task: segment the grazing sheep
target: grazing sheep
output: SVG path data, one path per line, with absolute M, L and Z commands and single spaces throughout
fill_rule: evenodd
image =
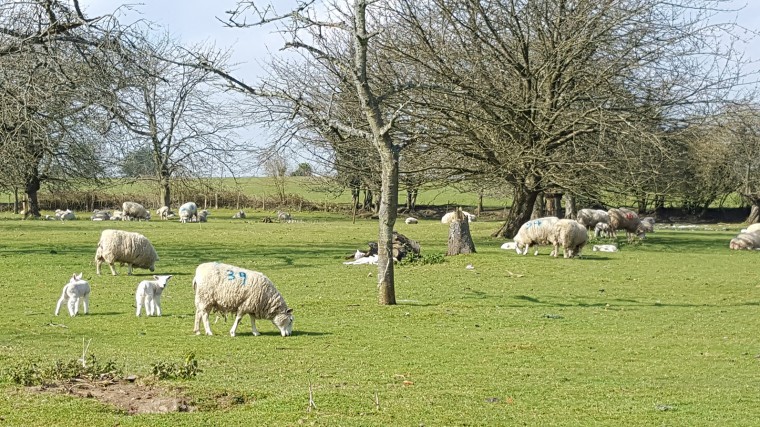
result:
M 745 229 L 747 230 L 742 232 L 749 233 L 759 231 L 760 231 L 760 223 L 755 223 L 750 225 Z
M 79 302 L 82 301 L 83 311 L 84 315 L 88 313 L 89 297 L 91 290 L 89 283 L 82 279 L 82 272 L 79 275 L 73 274 L 68 284 L 63 287 L 62 294 L 57 303 L 55 311 L 55 315 L 58 316 L 62 304 L 67 300 L 67 305 L 70 316 L 75 316 L 78 312 Z
M 198 222 L 207 222 L 207 218 L 210 214 L 208 210 L 204 209 L 198 212 Z
M 172 217 L 174 216 L 174 214 L 170 209 L 168 206 L 162 206 L 162 207 L 156 210 L 156 214 L 160 220 L 167 220 Z
M 294 320 L 292 309 L 288 307 L 283 297 L 277 290 L 272 282 L 262 273 L 216 262 L 210 262 L 198 265 L 193 281 L 196 311 L 194 326 L 194 333 L 200 335 L 200 321 L 202 320 L 207 335 L 212 335 L 208 318 L 211 311 L 236 314 L 230 333 L 233 337 L 240 321 L 245 314 L 249 315 L 252 325 L 252 332 L 254 336 L 260 335 L 255 324 L 255 319 L 264 319 L 271 320 L 278 329 L 283 337 L 291 335 Z
M 577 212 L 576 220 L 588 230 L 593 230 L 598 223 L 604 223 L 609 224 L 610 220 L 610 217 L 607 211 L 602 210 L 594 209 L 582 209 Z
M 278 221 L 282 222 L 286 222 L 291 220 L 291 216 L 288 212 L 278 211 L 277 212 L 277 217 Z
M 413 217 L 409 217 L 405 219 L 405 223 L 408 224 L 418 224 L 418 219 L 417 219 Z
M 197 221 L 198 217 L 197 216 L 197 210 L 198 212 L 197 205 L 193 202 L 188 202 L 179 207 L 179 212 L 180 222 L 184 223 Z
M 598 222 L 594 227 L 594 238 L 605 237 L 612 238 L 613 236 L 610 225 L 609 223 L 602 222 Z
M 733 250 L 747 250 L 760 249 L 760 232 L 749 232 L 747 233 L 741 233 L 731 240 L 729 244 L 729 248 Z
M 563 247 L 563 258 L 572 258 L 581 255 L 581 251 L 588 239 L 588 235 L 586 227 L 575 220 L 569 219 L 560 219 L 554 225 L 549 235 L 549 240 L 553 247 L 552 256 L 557 257 L 561 245 Z
M 149 211 L 139 203 L 127 201 L 122 204 L 122 209 L 124 217 L 124 220 L 130 221 L 133 220 L 150 220 L 151 216 Z
M 641 226 L 641 221 L 636 213 L 626 208 L 613 208 L 608 211 L 610 218 L 611 235 L 616 235 L 617 231 L 621 229 L 626 231 L 627 240 L 630 242 L 637 236 L 642 238 L 645 234 Z
M 110 220 L 115 221 L 121 221 L 125 220 L 124 214 L 122 211 L 118 210 L 114 210 L 113 214 L 111 215 Z
M 143 234 L 118 230 L 107 229 L 102 231 L 98 244 L 95 258 L 96 262 L 96 271 L 99 276 L 101 273 L 101 264 L 105 262 L 109 265 L 112 275 L 117 275 L 114 266 L 114 262 L 119 262 L 128 266 L 128 270 L 127 274 L 131 276 L 133 267 L 145 268 L 153 272 L 155 268 L 155 263 L 160 259 L 151 243 Z
M 232 219 L 245 219 L 246 217 L 245 211 L 241 210 L 234 215 L 233 215 Z
M 91 220 L 94 221 L 105 221 L 110 220 L 111 216 L 109 212 L 104 210 L 97 210 L 96 208 L 91 216 Z
M 136 317 L 140 316 L 142 306 L 144 305 L 146 314 L 148 316 L 161 316 L 161 307 L 160 303 L 161 299 L 161 295 L 167 284 L 169 279 L 173 277 L 172 275 L 153 275 L 154 280 L 145 280 L 140 282 L 136 290 Z
M 532 220 L 527 222 L 522 225 L 514 237 L 515 249 L 518 254 L 526 255 L 531 246 L 545 245 L 550 243 L 549 236 L 554 225 L 560 219 L 557 217 L 545 217 Z M 534 255 L 538 255 L 538 248 L 536 248 Z
M 449 224 L 455 220 L 456 216 L 456 211 L 452 211 L 445 214 L 441 219 L 441 223 L 445 224 Z M 476 215 L 470 213 L 465 211 L 461 212 L 467 217 L 468 221 L 468 223 L 471 222 L 475 222 L 477 218 Z
M 645 238 L 645 233 L 653 233 L 654 231 L 654 227 L 655 221 L 653 217 L 646 217 L 641 219 L 640 231 L 642 234 L 641 239 Z

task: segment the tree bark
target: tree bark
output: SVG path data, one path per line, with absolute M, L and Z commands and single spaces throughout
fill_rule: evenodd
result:
M 382 187 L 378 213 L 379 221 L 378 250 L 378 302 L 382 305 L 396 305 L 393 251 L 393 231 L 397 217 L 398 195 L 398 168 L 399 154 L 397 150 L 391 149 L 381 152 L 382 170 Z M 387 136 L 389 143 L 391 137 Z
M 510 209 L 506 220 L 500 229 L 492 233 L 492 237 L 510 238 L 514 236 L 522 225 L 530 219 L 539 191 L 531 189 L 526 185 L 521 183 L 514 186 L 512 207 Z
M 171 187 L 170 182 L 168 177 L 162 177 L 161 182 L 163 202 L 163 205 L 169 207 L 171 206 Z
M 463 213 L 461 209 L 457 207 L 455 219 L 450 223 L 447 256 L 452 256 L 462 254 L 476 253 L 475 246 L 471 236 L 468 219 Z
M 756 195 L 745 195 L 751 204 L 751 208 L 750 213 L 746 221 L 749 224 L 760 222 L 760 198 Z
M 577 214 L 576 210 L 575 197 L 570 194 L 565 194 L 565 213 L 564 217 L 568 219 L 575 219 Z
M 541 218 L 546 216 L 545 205 L 545 196 L 543 192 L 538 192 L 532 208 L 531 219 Z
M 28 202 L 27 208 L 24 214 L 24 218 L 31 216 L 35 218 L 40 217 L 38 198 L 38 192 L 41 187 L 41 182 L 35 167 L 34 173 L 27 176 L 25 187 L 25 192 Z

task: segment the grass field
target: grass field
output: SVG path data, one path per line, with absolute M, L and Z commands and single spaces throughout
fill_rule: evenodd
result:
M 209 223 L 146 222 L 22 221 L 7 216 L 0 219 L 0 364 L 4 373 L 0 398 L 0 425 L 49 426 L 238 426 L 242 425 L 403 426 L 506 425 L 565 426 L 609 425 L 614 426 L 754 426 L 760 418 L 760 331 L 758 274 L 751 268 L 758 253 L 728 251 L 728 241 L 738 230 L 738 225 L 717 231 L 659 230 L 641 244 L 623 245 L 618 253 L 585 252 L 584 259 L 552 259 L 545 247 L 537 258 L 499 249 L 502 242 L 488 237 L 500 224 L 480 221 L 471 224 L 478 254 L 448 258 L 443 264 L 397 266 L 396 273 L 397 306 L 377 306 L 375 267 L 342 265 L 343 257 L 376 237 L 377 224 L 370 220 L 353 223 L 339 216 L 303 216 L 288 224 L 232 221 L 232 211 L 213 212 Z M 127 374 L 146 378 L 156 362 L 180 362 L 193 352 L 201 371 L 194 379 L 157 381 L 154 385 L 185 393 L 199 410 L 189 413 L 129 415 L 97 400 L 40 392 L 11 383 L 8 373 L 27 360 L 50 366 L 56 360 L 75 360 L 82 355 L 83 340 L 92 340 L 88 351 L 102 361 L 113 360 Z M 253 337 L 246 318 L 233 339 L 227 333 L 232 321 L 214 323 L 215 336 L 194 336 L 192 275 L 198 263 L 217 260 L 265 272 L 277 285 L 296 315 L 293 337 L 282 338 L 271 322 L 258 322 L 262 336 Z M 135 276 L 96 276 L 93 258 L 100 230 L 110 227 L 142 232 L 152 240 L 161 258 L 155 274 L 174 274 L 163 297 L 163 318 L 134 317 L 134 290 L 150 272 L 138 269 Z M 73 273 L 83 271 L 92 286 L 91 315 L 73 317 L 52 315 L 62 287 Z M 445 253 L 448 228 L 435 220 L 415 225 L 398 224 L 396 229 L 421 243 L 424 255 Z M 315 407 L 308 411 L 310 387 Z

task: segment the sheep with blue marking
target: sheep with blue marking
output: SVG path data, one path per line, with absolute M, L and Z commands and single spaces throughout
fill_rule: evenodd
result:
M 526 255 L 531 246 L 547 245 L 550 244 L 549 237 L 554 224 L 559 221 L 559 217 L 544 217 L 528 221 L 522 225 L 513 239 L 515 243 L 515 249 L 518 254 Z M 538 255 L 538 248 L 536 248 L 534 255 Z
M 207 262 L 199 265 L 196 269 L 192 284 L 195 292 L 195 304 L 196 310 L 194 326 L 194 333 L 200 335 L 200 322 L 202 321 L 207 335 L 213 335 L 209 323 L 209 314 L 213 311 L 221 313 L 235 313 L 235 319 L 229 333 L 234 337 L 239 323 L 243 316 L 248 314 L 251 320 L 252 332 L 254 336 L 260 335 L 255 323 L 256 318 L 270 320 L 280 331 L 282 337 L 291 336 L 294 318 L 292 309 L 288 307 L 284 299 L 273 283 L 262 273 L 219 262 Z
M 178 211 L 181 223 L 184 223 L 197 221 L 198 217 L 198 210 L 197 205 L 193 202 L 188 202 L 182 205 L 181 205 Z

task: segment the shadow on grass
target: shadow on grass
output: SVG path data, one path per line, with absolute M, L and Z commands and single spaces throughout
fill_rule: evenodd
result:
M 686 308 L 701 307 L 729 307 L 752 306 L 760 306 L 760 302 L 748 302 L 736 304 L 687 304 L 689 303 L 676 304 L 656 302 L 643 302 L 631 299 L 607 299 L 603 301 L 591 303 L 583 302 L 561 302 L 543 301 L 537 298 L 525 295 L 519 295 L 512 298 L 533 304 L 551 307 L 604 307 L 612 304 L 618 307 L 682 307 Z M 511 307 L 525 307 L 525 305 L 511 305 Z
M 332 333 L 324 332 L 308 331 L 292 330 L 292 336 L 323 336 L 332 335 Z M 264 332 L 260 331 L 261 337 L 269 336 L 274 337 L 281 337 L 280 332 L 276 331 L 268 331 Z M 254 336 L 250 330 L 245 332 L 236 331 L 236 337 L 245 336 L 249 337 Z M 286 336 L 282 338 L 287 338 Z

